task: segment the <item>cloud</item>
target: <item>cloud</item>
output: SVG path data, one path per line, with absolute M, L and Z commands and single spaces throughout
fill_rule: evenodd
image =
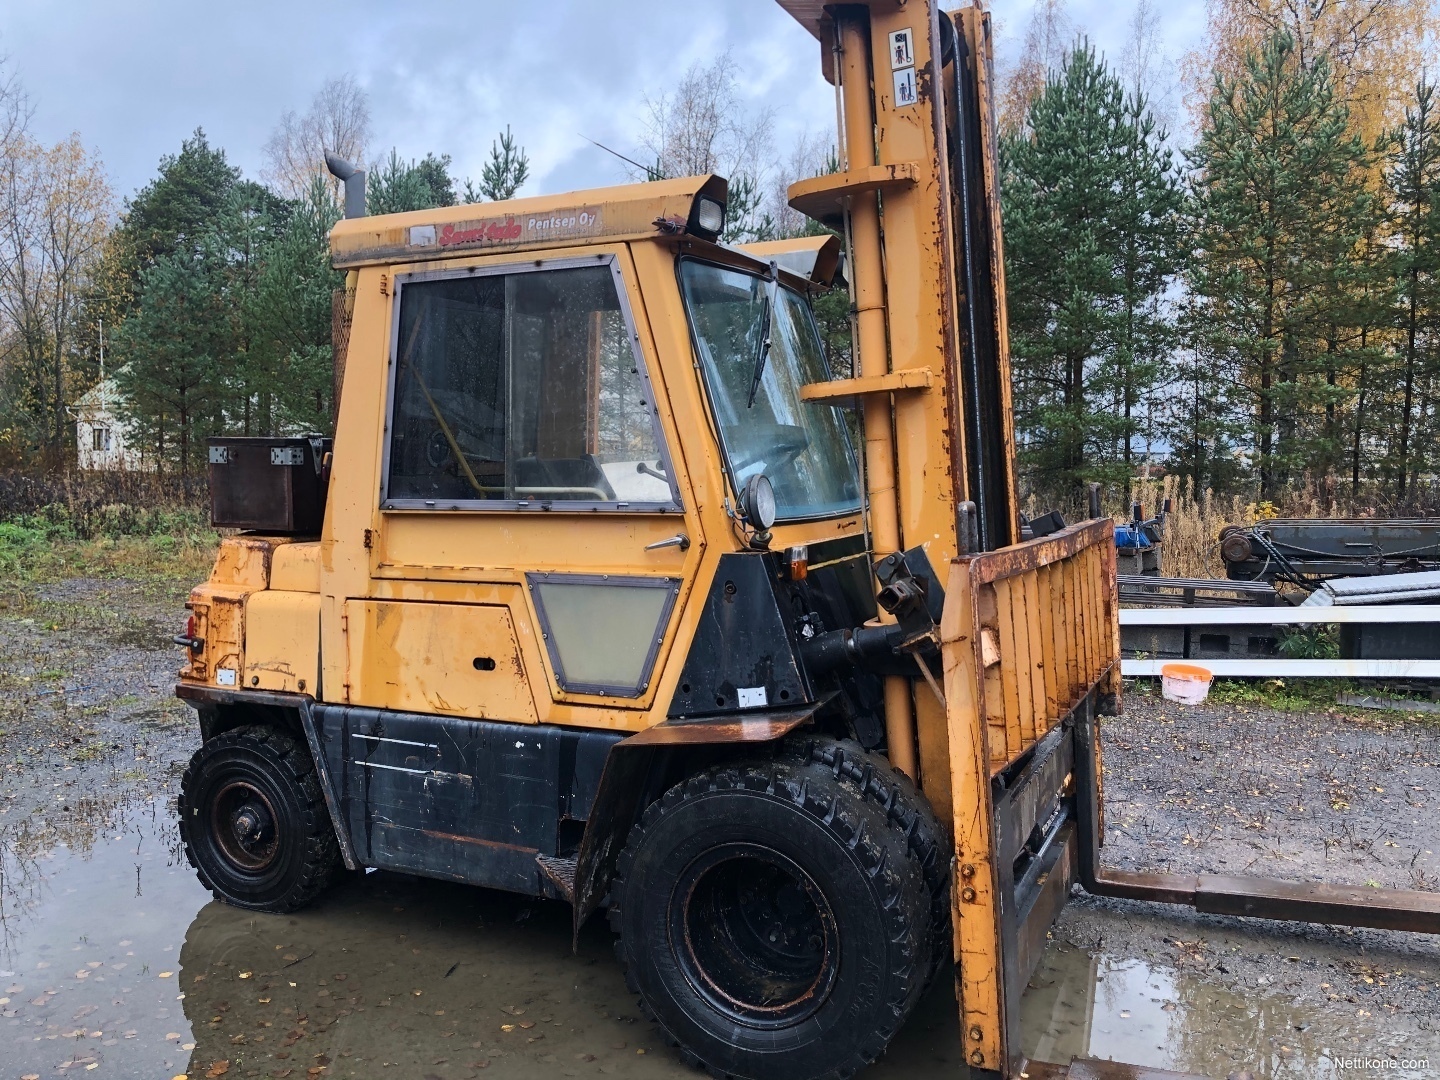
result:
M 394 146 L 404 158 L 449 153 L 457 176 L 478 176 L 496 133 L 509 123 L 532 159 L 531 193 L 612 183 L 624 177 L 624 165 L 584 141 L 586 135 L 624 152 L 634 152 L 643 125 L 645 97 L 664 93 L 693 62 L 705 62 L 728 49 L 741 71 L 740 85 L 754 107 L 774 106 L 781 149 L 805 130 L 828 132 L 833 125 L 833 94 L 820 75 L 819 45 L 774 3 L 739 0 L 701 6 L 658 0 L 603 4 L 576 0 L 515 6 L 450 2 L 402 5 L 359 0 L 343 5 L 262 2 L 243 5 L 200 5 L 170 0 L 121 5 L 95 0 L 20 7 L 15 1 L 0 21 L 0 44 L 36 101 L 36 134 L 52 141 L 75 129 L 100 152 L 119 191 L 127 196 L 153 176 L 159 161 L 198 125 L 251 177 L 259 177 L 262 146 L 284 110 L 303 110 L 324 79 L 349 71 L 370 93 L 376 158 Z

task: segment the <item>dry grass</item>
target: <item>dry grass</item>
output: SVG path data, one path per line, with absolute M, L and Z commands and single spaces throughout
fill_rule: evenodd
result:
M 1175 476 L 1149 481 L 1137 480 L 1132 485 L 1130 498 L 1143 504 L 1145 514 L 1154 516 L 1167 498 L 1171 500 L 1171 511 L 1165 527 L 1161 569 L 1164 576 L 1218 579 L 1226 578 L 1225 567 L 1219 553 L 1218 540 L 1221 529 L 1227 525 L 1249 526 L 1268 518 L 1282 517 L 1327 518 L 1344 516 L 1341 507 L 1332 501 L 1329 509 L 1314 491 L 1301 489 L 1289 492 L 1277 502 L 1257 502 L 1238 495 L 1216 496 L 1209 490 L 1197 493 L 1192 482 L 1180 482 Z M 1130 506 L 1119 508 L 1117 520 L 1129 520 Z

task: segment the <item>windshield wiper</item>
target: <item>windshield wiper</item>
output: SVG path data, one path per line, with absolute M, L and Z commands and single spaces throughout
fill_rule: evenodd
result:
M 770 274 L 760 316 L 760 334 L 753 368 L 752 381 L 747 402 L 747 409 L 752 408 L 755 400 L 771 347 L 772 299 L 778 277 L 776 264 L 773 260 L 770 265 Z
M 758 391 L 771 346 L 770 321 L 770 299 L 767 294 L 762 304 L 760 335 L 753 368 L 752 381 L 747 402 L 747 409 L 752 407 Z

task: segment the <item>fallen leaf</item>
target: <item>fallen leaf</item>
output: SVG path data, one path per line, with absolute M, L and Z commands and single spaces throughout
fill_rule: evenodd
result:
M 171 1032 L 163 1036 L 167 1040 L 178 1040 L 182 1038 L 181 1033 Z
M 254 973 L 250 971 L 247 971 L 239 973 L 238 978 L 243 979 L 250 979 Z
M 516 1029 L 514 1024 L 502 1024 L 500 1027 L 503 1032 L 512 1032 Z
M 520 1022 L 518 1026 L 524 1030 L 529 1030 L 535 1026 L 535 1022 L 528 1020 Z
M 345 981 L 348 977 L 348 975 L 344 973 L 334 974 L 333 979 L 336 981 Z
M 293 1072 L 293 1068 L 288 1067 L 283 1069 L 272 1071 L 269 1076 L 276 1078 L 284 1078 L 290 1076 Z
M 158 977 L 161 978 L 168 978 L 172 976 L 173 972 L 169 971 L 159 972 Z
M 229 1060 L 223 1060 L 212 1063 L 205 1076 L 211 1080 L 224 1075 L 229 1071 L 230 1065 Z

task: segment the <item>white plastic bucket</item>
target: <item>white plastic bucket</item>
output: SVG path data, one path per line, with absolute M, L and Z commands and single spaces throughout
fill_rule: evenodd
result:
M 1162 695 L 1164 699 L 1183 704 L 1199 704 L 1206 700 L 1213 676 L 1209 669 L 1189 664 L 1166 664 L 1161 667 Z

